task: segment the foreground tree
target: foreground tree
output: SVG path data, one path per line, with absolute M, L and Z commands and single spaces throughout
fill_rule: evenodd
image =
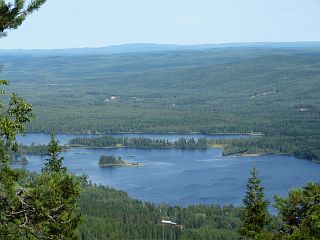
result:
M 8 103 L 0 102 L 0 108 L 2 112 L 0 116 L 0 220 L 0 239 L 12 240 L 21 239 L 77 239 L 76 229 L 80 221 L 80 216 L 77 210 L 76 202 L 80 192 L 80 184 L 76 176 L 67 172 L 67 171 L 62 165 L 63 158 L 59 156 L 61 149 L 58 142 L 53 135 L 48 147 L 48 152 L 50 157 L 41 175 L 32 175 L 22 170 L 10 169 L 8 153 L 10 149 L 15 150 L 17 145 L 16 134 L 24 134 L 25 128 L 25 123 L 29 122 L 33 118 L 32 111 L 32 106 L 13 93 Z M 1 81 L 1 85 L 7 85 L 8 81 Z M 1 95 L 4 96 L 5 92 L 1 88 Z
M 30 122 L 33 117 L 32 110 L 32 106 L 26 102 L 16 94 L 12 93 L 9 101 L 6 103 L 0 100 L 0 164 L 6 164 L 8 161 L 8 149 L 16 150 L 17 146 L 16 137 L 17 134 L 24 134 L 25 126 L 26 123 Z M 20 0 L 8 1 L 0 0 L 0 37 L 3 37 L 7 35 L 7 30 L 16 29 L 21 25 L 28 15 L 39 9 L 47 0 L 30 0 L 32 1 Z M 4 97 L 6 93 L 3 88 L 11 83 L 6 80 L 0 80 L 0 97 Z
M 244 207 L 242 214 L 242 219 L 243 225 L 240 230 L 240 234 L 245 238 L 253 239 L 258 238 L 259 235 L 265 233 L 265 226 L 270 222 L 270 217 L 268 211 L 269 202 L 264 199 L 264 187 L 260 186 L 261 180 L 257 176 L 257 171 L 254 167 L 251 173 L 251 178 L 249 178 L 247 185 L 247 190 L 246 195 L 243 201 Z
M 30 0 L 32 1 L 20 0 L 8 1 L 0 0 L 0 37 L 3 37 L 7 35 L 7 30 L 16 29 L 21 25 L 28 15 L 29 15 L 40 8 L 46 1 L 47 0 Z
M 59 157 L 61 150 L 59 143 L 55 138 L 53 133 L 51 140 L 48 146 L 48 152 L 50 157 L 41 175 L 37 176 L 31 184 L 33 190 L 32 194 L 34 201 L 32 205 L 37 207 L 34 215 L 36 224 L 36 229 L 39 237 L 43 237 L 46 239 L 78 239 L 76 231 L 77 227 L 80 222 L 80 215 L 77 209 L 77 202 L 81 189 L 79 180 L 75 175 L 68 173 L 66 168 L 62 167 L 62 163 L 63 157 Z
M 22 208 L 25 204 L 25 198 L 22 194 L 22 189 L 20 183 L 27 178 L 27 174 L 24 171 L 11 169 L 8 163 L 9 159 L 8 150 L 16 150 L 17 147 L 16 134 L 24 134 L 25 128 L 25 124 L 33 119 L 32 106 L 15 94 L 13 92 L 8 102 L 0 101 L 0 182 L 0 239 L 19 239 L 17 236 L 21 234 L 24 230 L 21 229 L 25 228 L 24 223 L 18 215 L 26 213 Z M 9 85 L 9 82 L 4 80 L 0 80 L 0 94 L 3 98 L 6 94 L 2 86 Z M 24 215 L 26 219 L 28 215 Z
M 305 187 L 301 188 L 294 189 L 290 191 L 287 198 L 283 198 L 278 196 L 276 198 L 276 202 L 275 206 L 278 210 L 284 222 L 284 224 L 281 230 L 282 238 L 285 239 L 303 240 L 304 239 L 313 240 L 320 239 L 320 184 L 310 182 Z
M 16 150 L 17 146 L 16 135 L 19 134 L 24 134 L 25 128 L 25 123 L 30 122 L 33 117 L 32 110 L 32 106 L 26 102 L 21 98 L 14 93 L 12 93 L 9 101 L 6 105 L 4 102 L 0 101 L 0 112 L 1 110 L 0 117 L 0 162 L 5 165 L 8 161 L 8 149 Z M 9 85 L 9 82 L 4 80 L 0 80 L 0 95 L 2 98 L 6 94 L 4 90 L 1 86 Z
M 1 168 L 0 175 L 0 239 L 78 239 L 76 229 L 80 221 L 80 215 L 78 211 L 76 202 L 81 190 L 79 181 L 75 175 L 68 173 L 62 166 L 59 170 L 49 168 L 39 175 L 33 175 L 31 176 L 22 170 L 13 170 L 7 164 Z M 58 166 L 57 162 L 59 162 L 61 158 L 52 158 L 48 160 L 53 166 Z M 48 151 L 51 156 L 56 156 L 59 152 L 49 146 Z M 56 140 L 52 138 L 51 143 L 57 144 Z
M 77 239 L 76 230 L 80 220 L 80 216 L 77 210 L 76 202 L 80 192 L 80 184 L 77 178 L 72 174 L 68 173 L 66 169 L 62 167 L 62 160 L 59 156 L 61 148 L 53 136 L 48 146 L 49 158 L 42 174 L 31 174 L 24 171 L 10 168 L 8 151 L 17 149 L 16 134 L 25 134 L 25 124 L 31 121 L 33 117 L 32 110 L 32 106 L 14 93 L 13 92 L 7 102 L 0 100 L 0 215 L 0 239 L 10 240 L 29 239 Z M 8 30 L 15 29 L 19 27 L 29 14 L 38 9 L 46 0 L 35 0 L 29 1 L 21 0 L 17 0 L 10 2 L 0 0 L 0 37 L 6 36 Z M 5 97 L 4 86 L 10 83 L 5 80 L 0 80 L 0 96 Z

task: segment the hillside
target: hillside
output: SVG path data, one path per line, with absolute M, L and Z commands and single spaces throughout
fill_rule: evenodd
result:
M 237 232 L 240 225 L 240 209 L 230 206 L 213 206 L 198 205 L 190 206 L 186 208 L 169 206 L 164 204 L 158 206 L 151 203 L 142 203 L 141 201 L 130 199 L 125 192 L 119 191 L 102 186 L 97 187 L 89 186 L 85 188 L 78 201 L 80 210 L 84 220 L 78 230 L 81 239 L 185 239 L 210 239 L 214 240 L 223 239 L 228 240 L 240 238 Z M 177 223 L 177 225 L 161 224 L 162 220 L 169 220 Z
M 294 142 L 294 150 L 283 149 L 279 151 L 293 153 L 298 150 L 303 152 L 312 151 L 312 159 L 318 159 L 320 128 L 320 83 L 320 48 L 295 48 L 239 47 L 237 48 L 220 48 L 205 50 L 168 51 L 103 55 L 37 56 L 28 55 L 10 56 L 0 55 L 0 62 L 5 65 L 3 77 L 12 80 L 12 90 L 17 91 L 33 104 L 37 119 L 29 126 L 28 131 L 85 132 L 201 132 L 205 133 L 240 132 L 261 132 L 274 139 L 272 143 L 278 146 L 288 142 Z M 309 146 L 301 146 L 307 142 Z M 245 150 L 250 148 L 247 143 Z

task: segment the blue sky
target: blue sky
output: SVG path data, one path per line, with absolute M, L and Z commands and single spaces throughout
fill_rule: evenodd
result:
M 45 6 L 33 15 L 17 30 L 10 32 L 7 38 L 0 39 L 0 48 L 63 48 L 86 47 L 99 47 L 117 44 L 146 42 L 151 43 L 186 44 L 241 42 L 290 41 L 320 41 L 320 0 L 314 0 L 85 0 L 48 0 Z

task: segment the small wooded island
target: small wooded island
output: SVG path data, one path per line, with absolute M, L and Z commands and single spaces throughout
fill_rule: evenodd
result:
M 124 167 L 129 166 L 138 167 L 143 165 L 142 163 L 134 162 L 128 162 L 121 159 L 123 158 L 116 156 L 109 156 L 101 155 L 99 159 L 99 166 L 102 167 Z

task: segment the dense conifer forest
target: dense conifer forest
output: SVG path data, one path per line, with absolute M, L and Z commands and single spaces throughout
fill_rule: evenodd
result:
M 180 138 L 175 141 L 170 141 L 166 139 L 160 139 L 138 138 L 118 138 L 110 136 L 101 136 L 103 137 L 85 138 L 74 138 L 68 143 L 72 146 L 77 146 L 93 148 L 116 147 L 123 147 L 146 148 L 209 148 L 209 141 L 205 138 L 201 138 L 197 140 L 193 139 Z
M 320 112 L 319 96 L 320 52 L 318 48 L 306 49 L 238 48 L 200 51 L 177 51 L 110 55 L 66 56 L 27 55 L 23 56 L 9 55 L 0 57 L 0 61 L 6 65 L 5 76 L 16 80 L 13 90 L 28 98 L 34 104 L 37 120 L 28 125 L 28 131 L 91 132 L 130 132 L 134 131 L 155 132 L 170 132 L 235 133 L 262 132 L 263 136 L 252 138 L 208 141 L 204 139 L 180 139 L 174 142 L 136 138 L 132 139 L 105 137 L 94 139 L 74 139 L 73 144 L 91 147 L 154 147 L 201 148 L 216 144 L 224 145 L 224 154 L 265 153 L 269 152 L 288 153 L 313 160 L 319 160 Z M 281 240 L 320 240 L 320 182 L 309 182 L 303 187 L 290 190 L 286 197 L 275 196 L 275 207 L 278 211 L 276 216 L 270 214 L 258 170 L 254 167 L 247 182 L 247 188 L 241 209 L 230 206 L 196 205 L 182 207 L 163 204 L 157 205 L 132 199 L 124 192 L 104 186 L 93 185 L 85 175 L 77 176 L 69 172 L 63 165 L 62 148 L 53 133 L 48 145 L 18 146 L 16 135 L 25 133 L 25 125 L 34 118 L 31 105 L 15 93 L 7 95 L 6 91 L 10 81 L 0 80 L 0 204 L 0 238 L 5 240 L 46 239 L 163 239 L 226 240 L 230 239 Z M 28 16 L 44 4 L 45 0 L 24 1 L 17 0 L 10 2 L 0 1 L 0 37 L 5 37 L 9 30 L 17 29 Z M 31 173 L 24 170 L 11 168 L 9 158 L 18 152 L 45 154 L 47 158 L 40 173 Z
M 163 139 L 154 140 L 146 138 L 118 138 L 110 136 L 101 136 L 103 137 L 85 138 L 75 138 L 70 141 L 70 146 L 77 146 L 93 148 L 114 147 L 124 147 L 147 148 L 196 148 L 223 147 L 223 155 L 264 154 L 268 153 L 289 154 L 293 155 L 297 157 L 317 161 L 320 159 L 320 149 L 318 146 L 318 139 L 312 139 L 304 140 L 303 138 L 277 137 L 253 136 L 249 138 L 241 139 L 226 139 L 212 140 L 204 138 L 198 139 L 199 140 L 181 138 L 173 142 Z
M 168 51 L 142 53 L 83 55 L 46 55 L 45 50 L 42 54 L 0 55 L 0 60 L 5 66 L 2 76 L 14 80 L 11 89 L 19 93 L 32 103 L 37 117 L 26 129 L 31 132 L 44 132 L 101 133 L 124 132 L 190 133 L 194 132 L 209 133 L 241 133 L 260 132 L 264 134 L 263 138 L 254 141 L 248 140 L 234 141 L 225 151 L 226 153 L 247 150 L 251 152 L 275 152 L 288 153 L 314 160 L 319 160 L 320 113 L 319 82 L 320 50 L 316 47 L 302 48 L 297 46 L 292 48 L 252 47 L 242 47 L 200 50 Z
M 144 203 L 140 201 L 129 198 L 126 193 L 103 186 L 94 186 L 90 185 L 85 187 L 83 194 L 79 197 L 79 206 L 84 218 L 83 222 L 79 229 L 80 239 L 179 239 L 237 239 L 238 235 L 237 230 L 241 224 L 240 219 L 240 209 L 230 206 L 207 206 L 203 205 L 191 206 L 185 208 L 169 206 L 164 204 L 159 206 L 149 203 Z M 161 224 L 161 220 L 169 220 L 177 224 L 177 226 Z
M 252 154 L 266 154 L 270 153 L 281 154 L 290 154 L 295 156 L 299 158 L 304 158 L 309 160 L 318 161 L 320 160 L 320 150 L 318 138 L 307 138 L 299 137 L 295 138 L 291 137 L 273 136 L 275 137 L 257 137 L 245 139 L 232 139 L 220 140 L 212 141 L 212 143 L 220 144 L 223 148 L 223 155 Z
M 319 201 L 320 187 L 319 183 L 310 183 L 304 187 L 290 191 L 287 198 L 276 197 L 276 206 L 279 211 L 280 215 L 270 215 L 267 210 L 268 202 L 264 200 L 264 189 L 260 186 L 261 181 L 255 173 L 248 181 L 248 191 L 242 208 L 237 208 L 232 206 L 194 205 L 186 207 L 172 206 L 164 204 L 157 205 L 132 199 L 124 192 L 104 186 L 97 186 L 87 182 L 83 182 L 83 192 L 80 196 L 78 202 L 83 221 L 78 230 L 81 239 L 162 239 L 223 240 L 230 240 L 242 239 L 277 240 L 310 239 L 315 240 L 320 237 L 319 220 Z M 175 224 L 163 224 L 162 220 L 169 221 Z

